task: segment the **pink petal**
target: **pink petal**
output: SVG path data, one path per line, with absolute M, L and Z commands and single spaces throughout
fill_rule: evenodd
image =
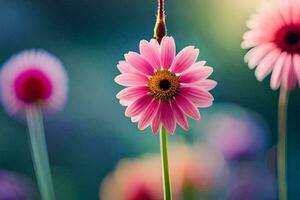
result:
M 275 48 L 275 47 L 273 43 L 268 43 L 266 44 L 260 45 L 256 47 L 255 47 L 248 52 L 245 56 L 245 61 L 248 62 L 249 68 L 252 69 L 255 67 L 268 52 Z
M 283 86 L 288 89 L 290 90 L 291 89 L 295 86 L 296 80 L 295 73 L 293 69 L 294 69 L 292 63 L 292 55 L 288 54 L 288 55 L 285 62 L 282 74 L 283 78 Z
M 201 107 L 203 108 L 208 107 L 212 105 L 212 101 L 214 100 L 213 96 L 207 91 L 199 88 L 200 87 L 183 86 L 180 90 L 181 95 L 193 102 L 198 106 L 196 107 Z
M 125 58 L 127 62 L 137 70 L 142 73 L 146 75 L 152 75 L 154 73 L 154 69 L 149 62 L 140 55 L 134 52 L 130 52 L 127 54 L 125 54 Z
M 188 130 L 189 129 L 189 125 L 186 117 L 183 112 L 176 103 L 176 101 L 172 101 L 171 104 L 172 109 L 174 114 L 174 116 L 176 119 L 178 123 L 184 130 Z
M 157 40 L 156 39 L 152 39 L 151 38 L 150 43 L 153 47 L 153 48 L 158 49 L 159 53 L 160 51 L 160 46 Z
M 199 81 L 205 79 L 211 75 L 213 71 L 213 68 L 209 67 L 201 67 L 201 68 L 190 70 L 181 74 L 179 79 L 181 83 L 190 83 Z
M 287 55 L 287 53 L 286 52 L 282 52 L 280 56 L 278 58 L 274 66 L 274 69 L 271 78 L 271 88 L 274 90 L 278 89 L 282 80 L 282 71 Z
M 147 87 L 145 86 L 140 86 L 138 87 L 129 87 L 124 89 L 119 92 L 116 96 L 119 99 L 126 100 L 130 101 L 135 100 L 141 97 L 142 96 L 146 95 L 149 91 Z
M 193 46 L 190 46 L 183 49 L 183 50 L 179 52 L 177 56 L 175 58 L 171 67 L 171 71 L 175 73 L 180 73 L 184 71 L 190 67 L 194 64 L 199 54 L 199 50 L 194 48 Z
M 196 106 L 189 100 L 182 95 L 181 96 L 180 94 L 175 97 L 175 100 L 177 104 L 182 110 L 184 113 L 190 117 L 195 120 L 199 120 L 201 118 L 200 115 L 200 114 Z
M 202 80 L 196 83 L 194 84 L 196 84 L 200 87 L 205 90 L 209 90 L 207 91 L 211 90 L 216 87 L 217 83 L 216 81 L 208 79 L 204 80 Z
M 174 41 L 173 37 L 165 37 L 162 39 L 161 46 L 161 62 L 163 69 L 169 69 L 172 64 L 175 57 L 176 51 L 175 41 Z
M 161 110 L 161 120 L 163 125 L 170 134 L 174 133 L 176 126 L 174 114 L 171 108 L 170 103 L 169 101 L 162 101 L 161 104 L 160 108 Z
M 280 54 L 281 52 L 278 48 L 275 49 L 269 53 L 267 55 L 265 58 L 263 58 L 259 65 L 257 67 L 255 72 L 256 78 L 260 81 L 262 81 L 266 76 L 270 74 L 274 66 L 274 64 L 276 60 Z
M 300 55 L 296 54 L 294 54 L 293 57 L 293 62 L 294 70 L 296 74 L 298 81 L 299 86 L 300 84 Z
M 157 134 L 159 131 L 161 127 L 161 114 L 160 105 L 159 108 L 156 114 L 156 116 L 153 120 L 151 126 L 152 132 L 155 134 Z
M 153 47 L 150 43 L 145 40 L 141 40 L 143 41 L 140 41 L 140 51 L 142 56 L 147 59 L 147 60 L 154 68 L 159 69 L 160 69 L 160 58 L 159 49 Z
M 157 113 L 160 103 L 160 102 L 154 99 L 146 109 L 141 116 L 141 117 L 138 124 L 138 128 L 141 130 L 143 130 L 152 122 L 153 118 L 157 117 Z
M 187 70 L 189 70 L 198 69 L 204 67 L 205 67 L 206 61 L 200 61 L 195 63 Z
M 152 100 L 153 99 L 150 95 L 146 95 L 140 98 L 135 101 L 128 107 L 127 108 L 125 112 L 125 116 L 130 117 L 132 117 L 141 114 L 147 107 Z
M 148 81 L 148 78 L 146 76 L 139 74 L 120 74 L 122 75 L 118 75 L 115 79 L 115 82 L 123 86 L 142 86 L 147 85 Z
M 125 61 L 120 61 L 117 66 L 117 67 L 121 73 L 137 73 L 139 72 Z

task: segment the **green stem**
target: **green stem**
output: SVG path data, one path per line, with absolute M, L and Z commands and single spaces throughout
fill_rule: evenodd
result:
M 41 108 L 37 105 L 33 105 L 26 108 L 26 115 L 29 131 L 30 140 L 31 146 L 31 151 L 35 172 L 41 196 L 43 200 L 54 200 L 55 198 L 50 169 L 46 143 L 44 131 L 43 121 Z
M 171 187 L 170 177 L 168 159 L 167 140 L 167 133 L 166 129 L 162 127 L 161 129 L 160 136 L 160 143 L 161 153 L 162 167 L 163 177 L 164 195 L 164 200 L 172 200 Z
M 287 122 L 287 118 L 288 96 L 288 91 L 284 88 L 282 87 L 280 91 L 279 101 L 278 108 L 278 152 L 277 156 L 278 156 L 277 160 L 278 170 L 278 182 L 279 196 L 279 200 L 287 200 L 287 169 L 286 164 L 287 160 L 286 156 L 287 152 L 287 130 L 286 126 Z

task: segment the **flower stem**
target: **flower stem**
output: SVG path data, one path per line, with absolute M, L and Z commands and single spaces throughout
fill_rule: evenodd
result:
M 31 151 L 35 172 L 41 196 L 43 200 L 54 200 L 55 198 L 50 169 L 46 143 L 44 131 L 43 121 L 41 108 L 37 105 L 27 106 L 26 112 L 26 116 L 29 130 L 30 141 L 31 145 Z
M 286 126 L 287 122 L 287 118 L 288 96 L 288 91 L 283 86 L 280 91 L 278 109 L 278 150 L 277 157 L 278 155 L 277 161 L 278 178 L 279 200 L 287 200 L 287 169 L 286 164 L 287 160 L 286 156 L 287 152 L 287 128 Z
M 167 140 L 167 132 L 165 128 L 163 127 L 161 128 L 160 137 L 160 143 L 161 153 L 162 167 L 163 177 L 164 195 L 164 200 L 172 200 L 171 187 L 170 177 L 168 159 Z
M 167 30 L 165 20 L 164 2 L 164 0 L 158 0 L 158 10 L 156 22 L 154 30 L 154 38 L 160 43 L 163 37 L 166 36 L 167 32 Z

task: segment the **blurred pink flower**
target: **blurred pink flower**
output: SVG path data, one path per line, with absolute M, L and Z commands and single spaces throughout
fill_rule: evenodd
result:
M 125 54 L 125 61 L 120 61 L 118 65 L 121 74 L 115 78 L 116 83 L 128 87 L 117 94 L 117 98 L 120 99 L 120 104 L 124 106 L 128 106 L 125 113 L 126 116 L 131 118 L 133 122 L 138 122 L 138 128 L 142 130 L 151 125 L 153 133 L 157 133 L 161 126 L 165 127 L 169 133 L 174 133 L 177 123 L 185 130 L 189 130 L 189 125 L 186 116 L 198 121 L 201 118 L 198 109 L 211 106 L 213 101 L 213 97 L 208 91 L 216 86 L 216 82 L 207 79 L 214 70 L 210 67 L 206 67 L 204 61 L 196 62 L 199 52 L 199 50 L 191 46 L 185 48 L 175 56 L 176 52 L 175 42 L 172 37 L 164 37 L 160 45 L 154 38 L 150 42 L 143 40 L 140 43 L 140 54 L 133 52 Z
M 32 104 L 39 103 L 46 109 L 54 111 L 59 110 L 64 104 L 66 99 L 68 87 L 67 86 L 67 75 L 60 61 L 52 55 L 42 50 L 26 50 L 14 56 L 5 63 L 1 71 L 0 78 L 1 95 L 3 103 L 7 111 L 12 114 L 23 111 L 25 107 Z
M 201 127 L 205 133 L 205 138 L 208 143 L 213 147 L 221 152 L 228 159 L 233 160 L 237 160 L 250 157 L 256 156 L 261 153 L 265 150 L 267 141 L 267 136 L 266 138 L 268 132 L 267 127 L 263 119 L 258 115 L 242 107 L 232 104 L 217 104 L 208 116 L 205 120 L 205 124 Z M 218 121 L 218 126 L 215 125 L 215 121 Z
M 169 155 L 172 185 L 172 192 L 174 199 L 181 199 L 182 195 L 186 186 L 192 186 L 192 188 L 199 192 L 209 192 L 219 185 L 219 176 L 226 174 L 226 165 L 222 156 L 211 149 L 207 149 L 207 146 L 193 147 L 183 143 L 170 145 L 170 155 Z M 108 176 L 102 183 L 100 191 L 100 199 L 111 200 L 163 200 L 163 196 L 161 170 L 161 161 L 159 155 L 149 155 L 137 159 L 120 161 L 114 173 Z
M 13 172 L 5 171 L 0 170 L 0 199 L 3 200 L 29 200 L 36 199 L 36 190 L 30 180 L 29 180 L 25 177 Z
M 251 29 L 243 35 L 244 40 L 242 44 L 242 48 L 253 48 L 245 55 L 245 61 L 248 62 L 250 68 L 252 69 L 257 66 L 255 73 L 258 80 L 261 81 L 269 74 L 273 71 L 271 79 L 271 88 L 275 90 L 279 88 L 281 85 L 288 89 L 291 89 L 300 84 L 300 2 L 297 0 L 288 0 L 284 1 L 271 2 L 266 2 L 264 6 L 258 13 L 253 15 L 246 25 Z

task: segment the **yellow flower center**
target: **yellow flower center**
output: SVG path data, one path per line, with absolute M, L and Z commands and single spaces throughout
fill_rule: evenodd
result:
M 174 97 L 179 91 L 179 85 L 180 87 L 179 81 L 179 77 L 178 77 L 173 73 L 167 70 L 158 70 L 149 80 L 148 85 L 150 92 L 155 99 L 160 100 L 168 100 Z

